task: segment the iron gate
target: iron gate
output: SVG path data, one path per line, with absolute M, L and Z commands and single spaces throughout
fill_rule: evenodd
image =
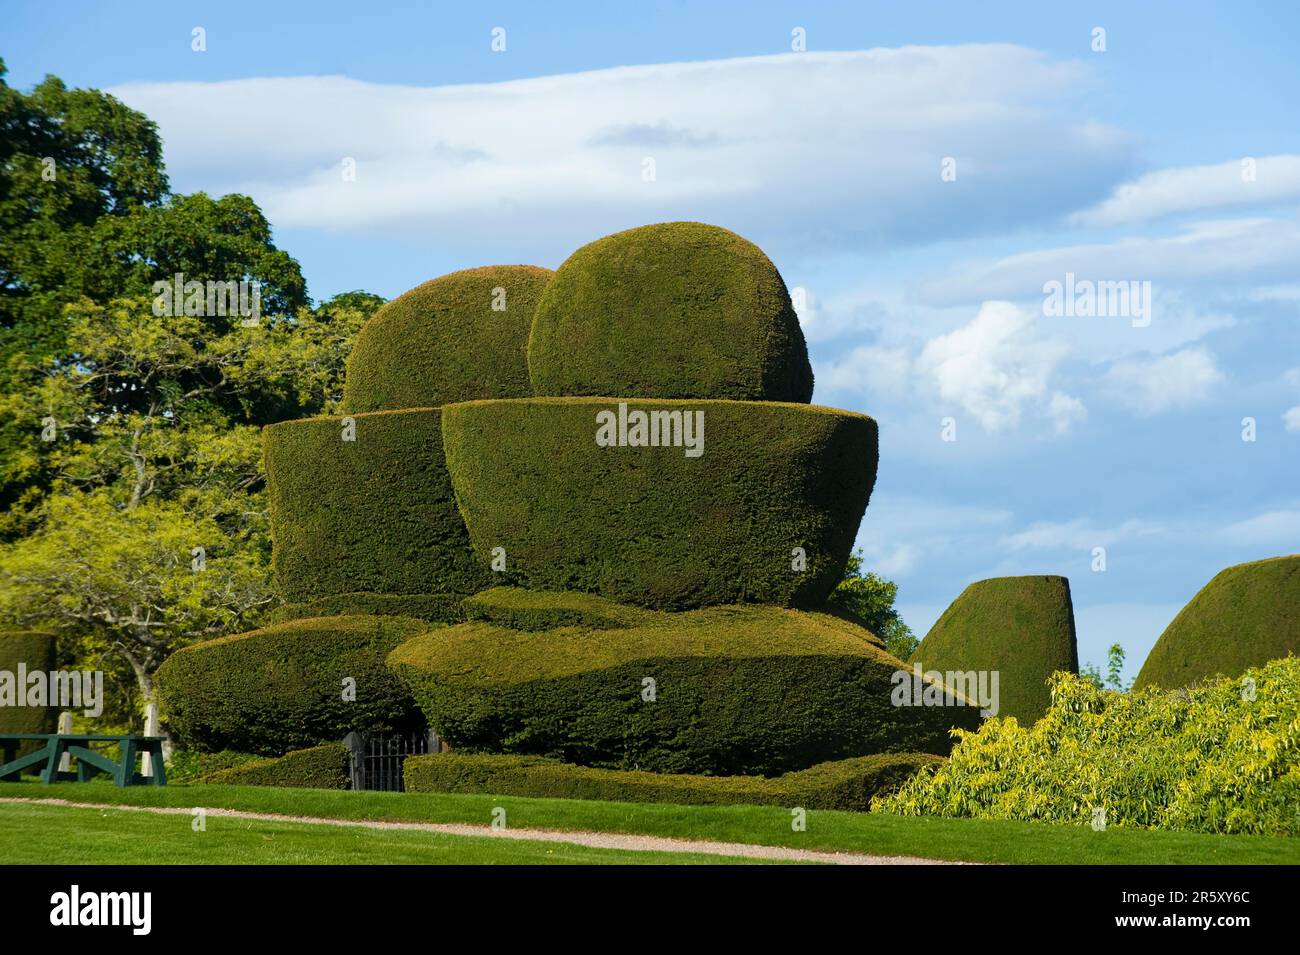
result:
M 443 748 L 438 736 L 431 730 L 409 734 L 356 732 L 350 732 L 343 742 L 350 751 L 351 789 L 358 790 L 404 791 L 402 775 L 404 761 L 409 756 L 437 752 Z

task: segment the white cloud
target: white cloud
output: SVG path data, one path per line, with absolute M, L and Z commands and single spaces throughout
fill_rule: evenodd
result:
M 1290 432 L 1300 432 L 1300 406 L 1289 408 L 1282 416 L 1286 430 Z
M 989 433 L 1016 426 L 1026 408 L 1044 408 L 1061 431 L 1083 415 L 1083 405 L 1077 399 L 1048 387 L 1053 372 L 1067 351 L 1061 343 L 1041 339 L 1034 330 L 1034 316 L 1007 302 L 985 302 L 971 323 L 930 340 L 919 355 L 916 367 L 934 380 L 941 398 L 976 418 Z
M 1289 554 L 1297 549 L 1296 541 L 1300 540 L 1300 510 L 1285 509 L 1265 513 L 1231 524 L 1224 529 L 1224 536 L 1233 543 L 1249 545 L 1283 545 Z
M 904 395 L 912 388 L 913 363 L 910 353 L 905 349 L 871 345 L 856 347 L 841 359 L 815 364 L 815 381 L 818 388 L 833 392 L 855 392 L 865 394 Z
M 1140 415 L 1152 415 L 1171 410 L 1193 406 L 1206 400 L 1214 387 L 1226 380 L 1215 364 L 1214 356 L 1206 348 L 1189 348 L 1178 352 L 1153 358 L 1133 358 L 1116 362 L 1106 374 L 1105 382 L 1111 395 Z
M 1272 204 L 1300 199 L 1300 155 L 1280 155 L 1254 158 L 1254 180 L 1243 179 L 1243 158 L 1218 164 L 1175 168 L 1156 171 L 1121 185 L 1104 201 L 1069 218 L 1073 224 L 1091 227 L 1105 227 L 1149 220 L 1181 213 Z
M 1098 527 L 1082 518 L 1064 522 L 1039 521 L 1030 524 L 1025 530 L 1005 536 L 1002 540 L 1003 545 L 1014 550 L 1034 549 L 1045 550 L 1074 550 L 1086 552 L 1097 546 L 1108 547 L 1121 540 L 1159 533 L 1161 529 L 1153 523 L 1139 520 L 1128 520 L 1115 527 Z
M 564 248 L 612 229 L 673 218 L 702 219 L 761 234 L 771 231 L 820 245 L 876 244 L 992 230 L 1024 221 L 1052 219 L 1105 193 L 1121 173 L 1129 148 L 1119 133 L 1078 119 L 1065 106 L 1085 77 L 1084 67 L 1014 45 L 989 44 L 793 54 L 628 67 L 487 84 L 423 87 L 381 85 L 335 76 L 122 85 L 111 92 L 159 123 L 169 170 L 178 188 L 248 192 L 279 227 L 402 230 L 449 242 L 501 244 L 502 233 L 546 237 Z M 944 156 L 957 158 L 960 185 L 939 181 Z M 341 173 L 344 157 L 356 159 L 356 180 L 346 183 Z M 656 160 L 656 181 L 644 182 L 642 159 Z
M 1073 273 L 1077 281 L 1141 281 L 1192 285 L 1210 282 L 1238 282 L 1256 284 L 1294 280 L 1300 253 L 1300 220 L 1256 218 L 1203 222 L 1186 227 L 1177 235 L 1132 237 L 1110 242 L 1052 248 L 1017 254 L 990 263 L 962 268 L 923 284 L 918 291 L 926 303 L 940 305 L 969 303 L 991 298 L 1042 301 L 1045 283 L 1064 280 L 1067 273 Z

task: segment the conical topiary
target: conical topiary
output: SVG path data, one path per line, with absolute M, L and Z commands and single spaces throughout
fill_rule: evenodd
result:
M 969 585 L 941 616 L 909 660 L 927 672 L 960 673 L 989 671 L 998 673 L 999 695 L 997 717 L 1011 716 L 1023 723 L 1033 723 L 1045 713 L 1051 700 L 1047 680 L 1054 671 L 1078 672 L 1078 660 L 1075 627 L 1068 579 L 1058 576 L 1026 576 L 987 579 Z

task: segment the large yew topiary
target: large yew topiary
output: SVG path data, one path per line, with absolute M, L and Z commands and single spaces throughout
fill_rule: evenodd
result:
M 599 414 L 617 413 L 619 400 L 595 398 L 541 398 L 462 403 L 443 408 L 443 432 L 448 466 L 476 554 L 484 568 L 504 551 L 505 573 L 498 579 L 534 589 L 588 591 L 623 602 L 662 610 L 744 602 L 816 606 L 840 580 L 875 479 L 878 452 L 876 422 L 864 415 L 813 406 L 785 403 L 627 399 L 628 413 L 703 414 L 704 442 L 699 457 L 688 456 L 683 446 L 603 447 L 595 443 Z
M 978 709 L 970 705 L 898 706 L 893 693 L 903 664 L 877 647 L 860 628 L 830 615 L 748 605 L 651 616 L 650 622 L 614 628 L 574 625 L 541 631 L 520 631 L 482 622 L 468 623 L 415 637 L 395 649 L 388 661 L 408 682 L 431 726 L 457 750 L 548 756 L 583 765 L 673 773 L 775 774 L 832 760 L 884 752 L 948 753 L 951 726 L 974 727 L 980 720 Z
M 263 433 L 275 576 L 281 594 L 291 602 L 308 602 L 344 594 L 423 595 L 421 617 L 443 606 L 457 619 L 456 601 L 445 596 L 471 594 L 492 582 L 471 554 L 468 536 L 455 502 L 443 454 L 440 412 L 437 408 L 303 419 L 268 426 Z M 352 599 L 357 609 L 369 609 L 365 597 Z M 327 605 L 327 613 L 343 610 L 336 602 Z
M 988 579 L 971 584 L 943 613 L 909 660 L 927 671 L 963 673 L 995 670 L 999 675 L 999 707 L 996 715 L 1031 724 L 1044 714 L 1050 703 L 1049 677 L 1056 671 L 1078 672 L 1076 634 L 1068 579 L 1058 576 L 1025 576 Z
M 534 266 L 516 265 L 482 267 L 452 273 L 422 284 L 381 307 L 358 334 L 347 364 L 344 395 L 345 409 L 354 412 L 430 407 L 477 398 L 519 397 L 531 394 L 526 354 L 529 333 L 538 299 L 553 272 Z
M 276 756 L 297 749 L 340 740 L 350 731 L 408 729 L 420 722 L 418 712 L 405 685 L 385 666 L 386 655 L 404 640 L 430 629 L 430 623 L 412 618 L 356 615 L 302 619 L 200 643 L 173 653 L 156 672 L 163 713 L 170 726 L 189 749 L 230 750 Z M 345 699 L 346 680 L 353 681 L 355 699 Z
M 1293 654 L 1300 655 L 1300 555 L 1291 555 L 1231 566 L 1220 572 L 1192 598 L 1165 630 L 1149 654 L 1134 684 L 1138 688 L 1153 686 L 1179 688 L 1217 676 L 1235 677 L 1250 668 Z
M 695 222 L 670 222 L 626 230 L 590 243 L 570 255 L 543 292 L 534 317 L 528 348 L 528 363 L 534 395 L 630 395 L 639 397 L 704 398 L 809 402 L 814 382 L 803 335 L 782 277 L 761 249 L 726 229 Z

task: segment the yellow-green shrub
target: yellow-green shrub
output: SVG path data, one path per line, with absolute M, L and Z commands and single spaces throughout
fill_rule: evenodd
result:
M 909 781 L 895 795 L 873 802 L 873 809 L 899 814 L 1041 821 L 1081 825 L 1092 824 L 1095 810 L 1104 810 L 1106 825 L 1227 833 L 1300 835 L 1300 659 L 1292 657 L 1249 671 L 1242 678 L 1225 678 L 1184 691 L 1142 690 L 1127 694 L 1099 689 L 1089 680 L 1061 673 L 1052 678 L 1052 706 L 1031 729 L 1011 718 L 987 720 L 977 732 L 962 732 L 948 762 Z

